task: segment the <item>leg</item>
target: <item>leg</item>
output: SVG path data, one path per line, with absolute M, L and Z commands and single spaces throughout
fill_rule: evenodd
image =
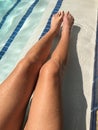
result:
M 62 34 L 60 41 L 57 47 L 52 55 L 50 60 L 45 63 L 42 67 L 39 74 L 39 78 L 37 83 L 36 88 L 34 93 L 32 102 L 28 119 L 27 123 L 25 127 L 25 130 L 61 130 L 62 128 L 62 123 L 61 104 L 61 80 L 62 76 L 61 74 L 64 64 L 65 66 L 66 61 L 68 48 L 70 32 L 70 29 L 72 25 L 73 21 L 73 17 L 68 13 L 66 15 L 65 13 L 64 20 Z
M 60 80 L 60 69 L 57 64 L 55 64 L 54 60 L 50 59 L 47 63 L 46 62 L 43 66 L 40 71 L 39 78 L 36 87 L 33 97 L 32 103 L 31 106 L 28 120 L 26 125 L 25 130 L 61 130 L 61 122 L 62 124 L 61 117 L 61 110 L 60 87 L 61 87 Z
M 30 49 L 26 55 L 19 63 L 14 70 L 9 76 L 0 86 L 0 129 L 5 130 L 17 130 L 21 129 L 22 122 L 24 117 L 26 106 L 30 97 L 37 79 L 37 76 L 42 65 L 46 60 L 50 52 L 51 45 L 54 37 L 55 37 L 56 33 L 56 28 L 57 30 L 60 26 L 63 19 L 63 11 L 59 17 L 57 12 L 57 14 L 56 14 L 59 18 L 60 19 L 55 19 L 54 16 L 51 24 L 51 27 L 50 31 L 41 39 Z M 54 24 L 52 25 L 53 22 L 55 21 L 55 26 Z
M 52 55 L 52 58 L 53 56 L 56 62 L 56 60 L 59 61 L 59 65 L 63 67 L 64 67 L 65 63 L 66 64 L 68 49 L 69 44 L 70 34 L 71 28 L 74 22 L 74 20 L 73 16 L 70 16 L 72 15 L 68 12 L 69 13 L 66 13 L 63 19 L 63 26 L 61 36 L 61 38 L 58 45 Z

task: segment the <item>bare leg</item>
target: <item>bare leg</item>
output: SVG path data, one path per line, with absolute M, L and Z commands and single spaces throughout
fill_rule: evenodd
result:
M 64 17 L 63 22 L 63 26 L 62 31 L 61 38 L 57 47 L 52 55 L 53 59 L 54 57 L 55 62 L 58 61 L 58 64 L 62 67 L 64 67 L 65 63 L 66 64 L 68 49 L 69 44 L 70 34 L 71 28 L 74 22 L 74 19 L 72 15 L 68 12 L 67 12 Z
M 26 55 L 19 63 L 13 71 L 9 76 L 0 86 L 0 130 L 17 130 L 21 129 L 21 127 L 24 116 L 27 103 L 30 97 L 37 79 L 37 76 L 41 67 L 46 60 L 49 54 L 50 54 L 50 50 L 53 39 L 55 37 L 57 29 L 59 29 L 62 21 L 63 19 L 63 11 L 60 16 L 59 15 L 57 12 L 56 16 L 57 14 L 59 17 L 59 19 L 55 19 L 55 16 L 53 16 L 53 19 L 51 24 L 51 28 L 49 32 L 32 47 Z
M 28 119 L 27 123 L 25 127 L 25 130 L 61 130 L 62 128 L 62 123 L 61 104 L 61 80 L 62 76 L 61 73 L 62 69 L 66 62 L 68 47 L 70 34 L 70 30 L 73 23 L 73 18 L 68 12 L 64 17 L 62 34 L 61 37 L 60 41 L 57 47 L 52 55 L 50 60 L 45 63 L 42 67 L 39 74 L 39 78 L 37 83 L 36 88 L 34 93 L 32 102 Z

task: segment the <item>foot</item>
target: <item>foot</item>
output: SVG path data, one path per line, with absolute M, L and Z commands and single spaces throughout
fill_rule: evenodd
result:
M 53 15 L 51 22 L 51 26 L 50 31 L 54 32 L 56 34 L 59 32 L 61 25 L 63 21 L 64 13 L 64 11 L 61 11 Z
M 74 22 L 74 17 L 69 13 L 71 12 L 67 12 L 64 16 L 63 19 L 62 32 L 62 33 L 66 31 L 67 30 L 71 30 L 72 26 Z

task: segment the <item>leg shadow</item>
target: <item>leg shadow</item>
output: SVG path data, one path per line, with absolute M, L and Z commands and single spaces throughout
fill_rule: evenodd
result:
M 62 88 L 62 94 L 63 108 L 64 126 L 63 130 L 86 130 L 86 115 L 87 103 L 84 95 L 83 88 L 83 83 L 81 67 L 79 63 L 79 61 L 77 53 L 77 42 L 78 34 L 80 30 L 80 27 L 76 26 L 73 26 L 73 27 L 70 40 L 69 52 L 68 59 L 66 67 L 64 74 L 64 76 Z

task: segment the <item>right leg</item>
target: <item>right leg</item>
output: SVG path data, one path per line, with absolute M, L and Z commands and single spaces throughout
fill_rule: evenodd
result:
M 30 49 L 26 55 L 19 63 L 14 70 L 2 84 L 0 84 L 0 130 L 17 130 L 21 129 L 22 122 L 24 117 L 26 106 L 30 97 L 36 82 L 37 78 L 37 76 L 42 65 L 46 60 L 50 52 L 51 45 L 54 37 L 56 34 L 57 29 L 59 29 L 63 18 L 63 11 L 60 16 L 58 13 L 55 15 L 54 15 L 52 20 L 51 27 L 50 31 L 42 38 Z M 52 26 L 52 23 L 56 23 L 54 24 Z M 58 18 L 54 17 L 57 16 L 58 16 Z
M 60 94 L 61 88 L 60 70 L 61 68 L 55 62 L 53 58 L 52 58 L 43 65 L 40 71 L 38 80 L 35 91 L 33 97 L 33 99 L 31 105 L 29 116 L 24 130 L 61 130 L 62 126 L 62 122 L 61 105 L 61 92 Z

